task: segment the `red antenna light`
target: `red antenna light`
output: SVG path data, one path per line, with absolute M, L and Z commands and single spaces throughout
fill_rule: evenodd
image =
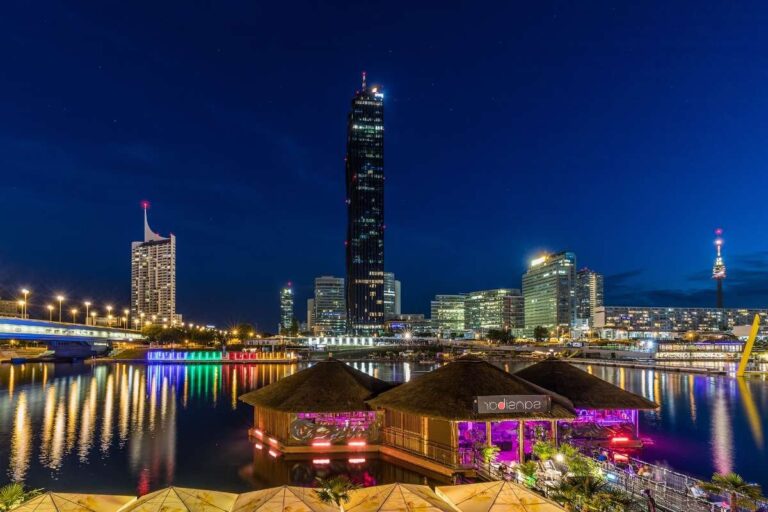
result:
M 141 207 L 146 210 L 149 209 L 150 205 L 149 201 L 145 200 L 141 201 Z
M 723 233 L 723 229 L 721 228 L 716 228 L 715 230 L 715 234 L 718 236 L 722 235 Z

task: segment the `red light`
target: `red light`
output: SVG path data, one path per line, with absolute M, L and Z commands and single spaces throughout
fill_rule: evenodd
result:
M 722 228 L 718 228 L 716 229 L 715 230 L 715 234 L 719 236 L 723 234 L 723 230 Z
M 256 436 L 261 437 L 263 436 L 263 432 L 259 429 L 253 429 L 253 431 Z
M 348 459 L 349 463 L 356 464 L 360 464 L 365 463 L 366 459 L 364 458 L 352 458 Z
M 330 441 L 314 441 L 310 444 L 314 447 L 328 447 L 331 445 Z
M 366 441 L 351 441 L 347 443 L 347 445 L 353 447 L 362 447 L 367 445 Z
M 256 449 L 261 450 L 263 449 L 263 445 L 260 443 L 255 443 L 254 445 Z
M 619 462 L 628 462 L 629 458 L 627 455 L 621 454 L 616 453 L 615 455 L 614 453 L 614 461 Z
M 269 453 L 269 455 L 275 458 L 279 457 L 278 456 L 278 453 L 270 449 L 268 453 Z
M 628 437 L 624 436 L 618 436 L 620 437 L 615 437 L 611 438 L 610 442 L 613 443 L 624 443 L 629 441 L 630 440 Z
M 149 201 L 145 200 L 144 200 L 142 201 L 141 202 L 141 207 L 146 210 L 147 209 L 151 206 L 150 205 Z

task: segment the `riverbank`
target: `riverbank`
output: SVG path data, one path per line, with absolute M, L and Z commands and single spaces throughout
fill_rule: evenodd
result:
M 726 375 L 729 373 L 725 370 L 686 366 L 670 366 L 651 363 L 638 363 L 629 361 L 613 360 L 592 359 L 586 358 L 571 358 L 566 361 L 576 364 L 597 365 L 604 366 L 638 369 L 662 371 L 682 373 L 690 373 L 710 375 Z

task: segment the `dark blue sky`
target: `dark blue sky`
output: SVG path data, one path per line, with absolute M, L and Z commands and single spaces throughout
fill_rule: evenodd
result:
M 768 246 L 765 209 L 768 119 L 768 5 L 719 2 L 504 2 L 480 4 L 473 2 L 85 2 L 6 2 L 0 22 L 0 216 L 5 227 L 0 252 L 0 297 L 9 298 L 22 285 L 30 286 L 39 305 L 55 292 L 123 304 L 128 301 L 130 241 L 141 238 L 141 199 L 150 199 L 152 228 L 178 236 L 178 308 L 190 320 L 225 324 L 242 318 L 272 329 L 278 318 L 278 287 L 292 279 L 298 293 L 297 316 L 303 318 L 314 275 L 343 273 L 345 115 L 363 68 L 386 93 L 386 266 L 402 280 L 404 312 L 427 312 L 433 294 L 518 285 L 527 261 L 539 250 L 574 250 L 580 262 L 606 274 L 606 297 L 610 304 L 714 305 L 712 228 L 725 228 L 726 305 L 768 305 Z

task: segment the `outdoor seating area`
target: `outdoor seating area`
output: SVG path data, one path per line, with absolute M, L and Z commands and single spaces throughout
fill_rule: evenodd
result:
M 488 482 L 484 483 L 439 487 L 433 490 L 429 486 L 397 483 L 349 490 L 339 504 L 321 500 L 316 488 L 283 486 L 239 494 L 209 490 L 172 487 L 159 490 L 140 497 L 57 493 L 49 492 L 36 497 L 11 510 L 15 512 L 264 512 L 376 512 L 417 510 L 427 512 L 489 512 L 513 510 L 521 512 L 561 512 L 565 510 L 553 502 L 519 485 L 507 482 Z

